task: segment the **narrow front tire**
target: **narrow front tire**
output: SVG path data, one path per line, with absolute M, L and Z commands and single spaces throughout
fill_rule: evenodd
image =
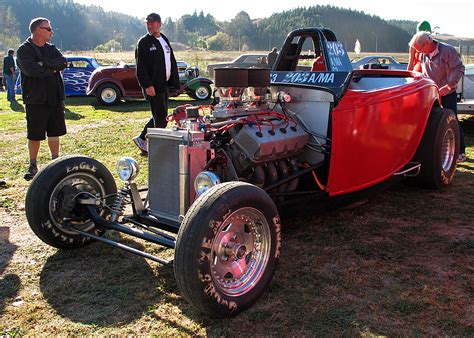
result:
M 94 241 L 77 233 L 73 228 L 75 228 L 101 236 L 105 231 L 96 227 L 89 217 L 89 214 L 85 206 L 75 202 L 78 197 L 98 199 L 102 202 L 97 208 L 98 213 L 103 217 L 107 216 L 108 210 L 104 205 L 109 205 L 113 202 L 116 192 L 115 182 L 111 174 L 104 165 L 94 159 L 83 156 L 69 156 L 60 158 L 50 163 L 39 172 L 32 181 L 27 193 L 25 203 L 26 216 L 31 229 L 42 241 L 51 246 L 62 249 L 72 249 L 82 247 Z
M 227 182 L 214 187 L 202 195 L 191 207 L 185 217 L 178 234 L 175 251 L 174 268 L 176 281 L 184 297 L 201 312 L 216 317 L 232 316 L 250 307 L 260 298 L 273 275 L 279 258 L 281 242 L 280 237 L 280 219 L 276 208 L 271 198 L 262 189 L 250 184 L 239 182 Z

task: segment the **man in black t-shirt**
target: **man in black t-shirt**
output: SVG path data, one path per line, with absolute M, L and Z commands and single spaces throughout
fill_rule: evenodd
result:
M 49 20 L 45 18 L 36 18 L 31 20 L 29 28 L 32 35 L 17 50 L 17 62 L 21 72 L 22 95 L 26 110 L 28 147 L 29 153 L 29 168 L 24 176 L 25 180 L 31 180 L 36 174 L 38 170 L 37 163 L 37 158 L 40 146 L 40 141 L 48 137 L 48 144 L 53 160 L 59 156 L 60 145 L 59 137 L 66 134 L 66 128 L 64 114 L 64 87 L 60 71 L 67 67 L 66 60 L 58 49 L 53 45 L 49 43 L 53 34 L 52 28 Z
M 6 87 L 7 93 L 7 100 L 11 102 L 16 100 L 15 99 L 14 85 L 15 79 L 15 62 L 13 57 L 14 55 L 14 50 L 9 48 L 7 56 L 4 57 L 3 62 L 3 76 L 5 80 Z
M 173 51 L 167 37 L 161 33 L 161 17 L 156 13 L 151 13 L 146 18 L 146 24 L 148 33 L 139 39 L 135 53 L 136 61 L 137 65 L 136 70 L 136 75 L 145 97 L 149 101 L 152 112 L 152 117 L 144 127 L 140 135 L 136 136 L 133 140 L 142 153 L 146 154 L 148 150 L 148 145 L 145 137 L 148 128 L 164 128 L 167 126 L 168 98 L 168 87 L 178 89 L 180 86 L 177 65 Z

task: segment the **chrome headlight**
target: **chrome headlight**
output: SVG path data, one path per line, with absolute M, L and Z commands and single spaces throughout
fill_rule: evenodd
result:
M 139 172 L 139 167 L 137 161 L 136 162 L 133 158 L 127 157 L 122 157 L 117 163 L 117 173 L 120 178 L 124 181 L 133 181 L 137 176 Z
M 220 183 L 220 179 L 219 178 L 214 172 L 208 171 L 203 171 L 198 174 L 195 179 L 194 183 L 194 187 L 196 192 L 199 196 L 214 186 Z

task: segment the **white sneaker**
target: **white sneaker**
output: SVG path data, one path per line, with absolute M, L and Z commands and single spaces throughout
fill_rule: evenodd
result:
M 460 153 L 458 158 L 458 162 L 463 162 L 467 160 L 467 157 L 465 153 Z
M 148 145 L 147 141 L 142 139 L 138 136 L 132 139 L 136 145 L 142 152 L 147 153 L 148 151 Z

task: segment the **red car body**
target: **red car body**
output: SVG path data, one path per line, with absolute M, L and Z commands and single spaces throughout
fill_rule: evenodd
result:
M 136 77 L 136 66 L 122 63 L 115 66 L 105 66 L 97 68 L 91 75 L 86 92 L 88 96 L 96 96 L 100 104 L 111 105 L 115 104 L 122 99 L 143 99 L 143 93 Z M 212 81 L 206 78 L 199 77 L 199 71 L 197 67 L 189 67 L 184 61 L 177 61 L 181 88 L 174 92 L 170 93 L 170 96 L 176 96 L 185 93 L 196 99 L 203 100 L 210 98 L 212 93 L 211 88 Z
M 105 83 L 112 83 L 118 86 L 124 98 L 143 98 L 142 90 L 141 89 L 136 78 L 135 71 L 135 67 L 125 64 L 121 64 L 116 66 L 104 66 L 99 68 L 92 74 L 87 91 L 88 95 L 93 95 L 99 86 Z
M 338 105 L 332 112 L 332 146 L 330 170 L 327 190 L 330 196 L 348 193 L 366 188 L 381 182 L 391 177 L 398 172 L 411 161 L 421 141 L 432 107 L 438 99 L 438 89 L 434 82 L 426 78 L 421 78 L 418 73 L 403 72 L 403 76 L 414 77 L 413 82 L 387 90 L 386 88 L 370 91 L 357 91 L 349 88 L 342 98 Z M 401 75 L 398 71 L 360 71 L 355 72 L 361 74 L 371 74 L 378 72 L 388 75 L 392 74 Z

